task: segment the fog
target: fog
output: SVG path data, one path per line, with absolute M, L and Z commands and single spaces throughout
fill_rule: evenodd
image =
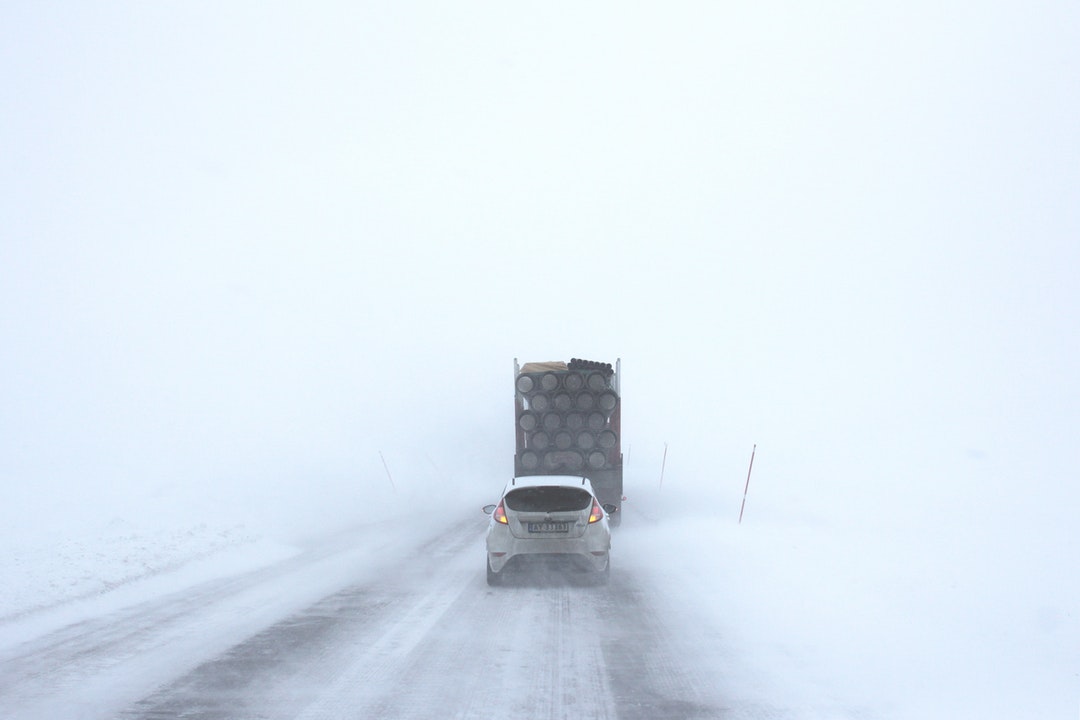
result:
M 758 446 L 745 525 L 845 528 L 980 567 L 1001 584 L 1068 573 L 1077 548 L 1080 307 L 1074 282 L 1080 262 L 1080 11 L 1072 2 L 841 4 L 822 9 L 780 1 L 741 7 L 705 3 L 506 6 L 495 3 L 322 4 L 86 3 L 65 8 L 16 1 L 0 8 L 0 130 L 5 156 L 0 169 L 0 471 L 8 536 L 94 525 L 116 517 L 213 518 L 251 523 L 269 532 L 347 522 L 404 502 L 476 506 L 492 500 L 513 469 L 512 361 L 621 358 L 627 501 L 675 492 L 695 514 L 735 520 L 752 448 Z M 1076 624 L 1075 583 L 1058 607 Z

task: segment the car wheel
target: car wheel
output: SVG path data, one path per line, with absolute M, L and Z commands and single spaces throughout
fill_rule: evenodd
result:
M 485 560 L 487 584 L 490 586 L 498 586 L 502 584 L 503 577 L 492 570 L 489 562 Z
M 596 573 L 595 584 L 603 586 L 608 584 L 610 580 L 610 573 L 611 567 L 610 554 L 608 560 L 603 570 Z

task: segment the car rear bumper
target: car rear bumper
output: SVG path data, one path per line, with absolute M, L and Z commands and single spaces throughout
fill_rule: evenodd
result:
M 500 575 L 520 573 L 526 575 L 553 573 L 559 574 L 568 573 L 582 573 L 593 574 L 602 573 L 608 566 L 608 553 L 604 553 L 600 556 L 561 553 L 557 554 L 528 553 L 505 558 L 500 566 L 493 566 L 493 571 Z
M 512 560 L 516 559 L 515 564 L 533 563 L 550 563 L 554 561 L 564 560 L 568 564 L 599 572 L 606 568 L 610 549 L 610 535 L 587 533 L 579 538 L 551 538 L 535 539 L 515 538 L 507 532 L 489 535 L 487 540 L 488 560 L 492 571 L 499 572 Z

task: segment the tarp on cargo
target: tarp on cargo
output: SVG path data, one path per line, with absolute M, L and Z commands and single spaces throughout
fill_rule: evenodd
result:
M 519 373 L 534 373 L 558 371 L 566 371 L 568 368 L 566 362 L 560 361 L 549 361 L 547 362 L 533 362 L 525 363 L 520 369 Z

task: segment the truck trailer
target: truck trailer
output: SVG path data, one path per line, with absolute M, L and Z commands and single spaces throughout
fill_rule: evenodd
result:
M 516 449 L 514 463 L 514 476 L 559 475 L 580 475 L 590 480 L 601 503 L 614 505 L 617 509 L 608 520 L 613 524 L 619 524 L 623 497 L 623 459 L 621 444 L 620 359 L 614 365 L 576 358 L 569 361 L 528 362 L 521 366 L 514 358 Z

